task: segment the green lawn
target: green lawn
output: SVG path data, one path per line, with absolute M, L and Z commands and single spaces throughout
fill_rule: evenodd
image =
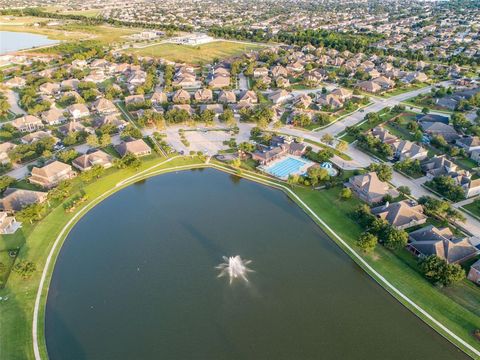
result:
M 463 206 L 463 208 L 464 208 L 473 214 L 480 218 L 480 200 L 477 200 L 469 204 Z
M 209 43 L 195 46 L 180 45 L 168 43 L 154 45 L 139 49 L 131 48 L 125 51 L 127 52 L 142 56 L 160 57 L 169 60 L 181 63 L 202 64 L 211 63 L 215 58 L 219 59 L 223 59 L 234 56 L 240 55 L 251 50 L 257 50 L 263 47 L 262 45 L 238 43 L 223 41 L 217 41 Z
M 400 87 L 395 88 L 383 94 L 382 95 L 382 96 L 387 98 L 398 95 L 408 92 L 423 88 L 429 86 L 429 84 L 423 83 L 418 83 L 416 84 L 404 85 Z
M 31 326 L 35 297 L 46 258 L 57 235 L 66 223 L 73 217 L 76 213 L 66 213 L 60 203 L 49 213 L 45 219 L 33 226 L 26 223 L 16 235 L 0 236 L 0 249 L 15 247 L 15 244 L 21 244 L 22 240 L 26 238 L 26 243 L 21 248 L 17 259 L 32 261 L 36 266 L 36 270 L 30 278 L 26 279 L 21 278 L 17 273 L 11 273 L 5 288 L 0 291 L 0 297 L 8 297 L 7 301 L 2 302 L 0 308 L 0 327 L 2 331 L 0 338 L 0 349 L 2 349 L 2 358 L 16 360 L 33 359 L 32 334 Z M 137 171 L 130 169 L 115 170 L 117 169 L 109 169 L 104 177 L 84 187 L 85 192 L 88 197 L 87 205 L 98 196 L 108 190 L 113 188 L 118 182 L 160 162 L 164 159 L 156 156 L 143 159 L 141 168 Z M 179 165 L 186 165 L 200 163 L 196 158 L 182 157 L 160 166 L 158 169 Z M 43 321 L 44 309 L 42 305 L 40 317 L 40 338 L 43 339 Z M 41 342 L 41 350 L 46 360 L 45 344 Z M 44 296 L 47 294 L 48 286 L 45 286 Z M 46 300 L 46 295 L 43 299 L 43 305 Z M 50 276 L 53 269 L 50 267 Z
M 356 246 L 355 242 L 362 230 L 358 224 L 346 214 L 350 213 L 360 202 L 356 199 L 342 201 L 339 197 L 340 188 L 318 191 L 313 191 L 303 188 L 295 188 L 295 192 L 335 231 L 351 246 L 356 249 L 371 266 L 402 292 L 424 309 L 428 311 L 432 316 L 473 346 L 480 350 L 480 343 L 472 336 L 472 332 L 480 327 L 480 312 L 477 301 L 480 297 L 480 287 L 472 286 L 467 279 L 452 288 L 437 288 L 425 279 L 418 271 L 416 259 L 408 252 L 403 249 L 397 252 L 392 252 L 379 245 L 372 254 L 365 254 Z

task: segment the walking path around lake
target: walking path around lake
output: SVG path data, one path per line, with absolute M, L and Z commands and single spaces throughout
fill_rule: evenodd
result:
M 480 357 L 480 351 L 470 345 L 423 309 L 380 274 L 350 246 L 302 200 L 299 196 L 286 186 L 280 183 L 258 176 L 257 174 L 247 171 L 241 174 L 243 178 L 276 188 L 282 190 L 301 206 L 310 216 L 336 240 L 347 253 L 381 285 L 396 298 L 438 331 L 444 336 L 458 346 L 459 345 L 470 353 Z M 170 158 L 152 166 L 139 173 L 132 176 L 120 182 L 113 188 L 105 192 L 94 199 L 75 214 L 62 229 L 56 238 L 48 255 L 41 277 L 35 300 L 32 324 L 33 347 L 35 359 L 40 360 L 42 359 L 40 352 L 38 334 L 39 319 L 38 319 L 45 282 L 50 269 L 50 265 L 54 259 L 58 246 L 64 239 L 75 223 L 85 214 L 91 209 L 107 197 L 123 187 L 131 184 L 142 179 L 168 172 L 177 171 L 201 167 L 211 167 L 230 174 L 239 175 L 227 167 L 211 163 L 209 164 L 187 165 L 175 166 L 158 170 L 153 170 L 173 160 L 175 158 Z

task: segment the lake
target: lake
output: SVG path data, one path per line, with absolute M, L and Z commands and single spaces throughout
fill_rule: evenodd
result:
M 50 40 L 47 36 L 29 33 L 22 32 L 0 31 L 0 55 L 15 51 L 27 49 L 59 43 L 59 40 Z
M 289 359 L 467 359 L 465 355 L 401 305 L 363 271 L 297 206 L 282 192 L 210 169 L 206 169 L 160 175 L 133 185 L 109 197 L 84 216 L 69 234 L 59 254 L 52 277 L 47 300 L 45 334 L 50 360 L 102 359 Z M 225 255 L 236 255 L 252 260 L 247 282 L 236 279 L 230 285 L 228 278 L 218 278 L 219 270 L 215 268 Z

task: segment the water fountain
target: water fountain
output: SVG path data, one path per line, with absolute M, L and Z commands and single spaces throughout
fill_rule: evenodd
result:
M 229 257 L 224 256 L 223 259 L 226 261 L 215 267 L 221 271 L 218 277 L 222 277 L 228 275 L 230 279 L 230 285 L 234 279 L 238 278 L 242 279 L 247 282 L 249 281 L 246 276 L 248 272 L 254 272 L 246 266 L 251 263 L 251 260 L 244 260 L 238 255 Z

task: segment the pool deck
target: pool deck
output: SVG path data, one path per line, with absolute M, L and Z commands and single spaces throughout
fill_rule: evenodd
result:
M 311 161 L 301 157 L 292 155 L 287 155 L 279 159 L 273 161 L 266 165 L 262 165 L 258 167 L 259 170 L 282 180 L 287 180 L 290 175 L 304 175 L 311 166 L 315 164 L 315 163 Z M 305 164 L 296 170 L 290 172 L 284 176 L 279 176 L 269 171 L 273 167 L 283 162 L 289 158 L 294 159 L 301 162 Z

